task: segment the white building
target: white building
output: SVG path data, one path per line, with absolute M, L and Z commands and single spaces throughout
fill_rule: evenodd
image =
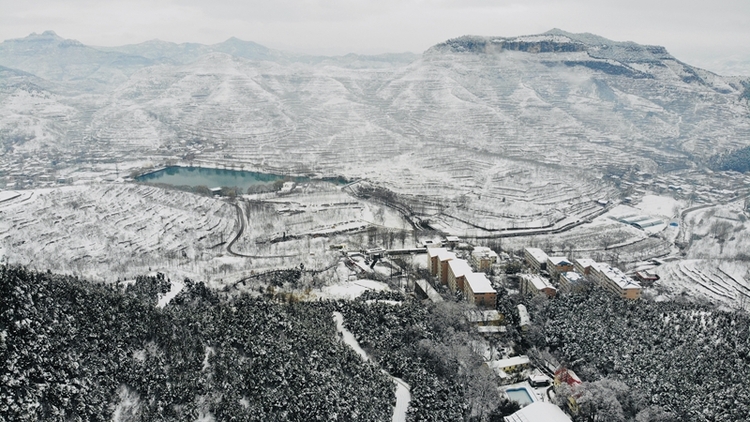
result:
M 524 331 L 528 330 L 531 325 L 530 317 L 526 308 L 522 303 L 517 306 L 519 317 L 519 327 Z
M 486 271 L 490 269 L 490 267 L 498 261 L 498 254 L 488 247 L 479 246 L 474 248 L 471 254 L 471 261 L 474 268 L 478 271 Z
M 570 271 L 560 274 L 559 279 L 560 292 L 568 293 L 578 291 L 582 289 L 585 285 L 585 279 L 579 272 Z
M 494 309 L 496 304 L 497 293 L 484 273 L 471 273 L 466 275 L 466 280 L 464 292 L 467 300 L 470 303 L 476 304 L 478 306 Z
M 539 401 L 532 403 L 511 415 L 504 418 L 504 422 L 571 422 L 571 418 L 560 409 L 560 408 L 549 402 Z
M 522 294 L 529 294 L 533 295 L 540 294 L 544 294 L 551 298 L 555 296 L 558 290 L 552 285 L 548 279 L 538 274 L 522 274 L 520 277 L 519 287 Z
M 591 268 L 591 277 L 602 287 L 623 298 L 636 299 L 640 298 L 641 286 L 636 281 L 626 275 L 620 270 L 605 263 L 598 263 Z
M 548 257 L 546 253 L 542 249 L 528 247 L 524 249 L 524 255 L 526 263 L 537 273 L 543 271 L 541 270 L 546 270 L 546 265 Z
M 452 292 L 460 291 L 464 291 L 464 287 L 467 275 L 473 272 L 472 269 L 466 261 L 461 259 L 448 260 L 448 271 L 447 282 Z

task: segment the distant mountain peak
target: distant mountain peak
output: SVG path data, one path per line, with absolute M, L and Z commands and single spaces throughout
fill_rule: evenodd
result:
M 664 47 L 638 44 L 630 41 L 623 42 L 615 41 L 590 33 L 572 33 L 555 28 L 542 34 L 526 35 L 513 37 L 483 36 L 464 36 L 448 40 L 429 49 L 426 53 L 470 53 L 481 54 L 498 53 L 504 51 L 520 51 L 534 54 L 539 53 L 562 53 L 585 52 L 593 58 L 602 59 L 612 59 L 624 62 L 656 62 L 666 59 L 674 59 Z
M 41 40 L 58 41 L 62 41 L 65 39 L 58 35 L 55 31 L 51 30 L 47 30 L 39 34 L 34 32 L 27 36 L 23 38 L 19 38 L 15 40 Z

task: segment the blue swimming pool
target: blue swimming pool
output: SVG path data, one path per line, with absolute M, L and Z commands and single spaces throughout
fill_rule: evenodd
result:
M 509 399 L 518 403 L 522 406 L 524 406 L 532 403 L 536 400 L 533 397 L 533 393 L 526 388 L 523 387 L 519 388 L 515 388 L 504 390 Z

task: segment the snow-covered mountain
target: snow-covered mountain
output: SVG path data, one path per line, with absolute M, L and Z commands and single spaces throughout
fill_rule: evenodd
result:
M 440 43 L 419 56 L 402 55 L 323 57 L 299 56 L 271 50 L 257 44 L 234 39 L 212 46 L 155 42 L 99 50 L 46 33 L 0 43 L 0 65 L 26 72 L 0 71 L 0 121 L 6 162 L 18 159 L 12 154 L 54 144 L 57 162 L 79 159 L 158 157 L 262 166 L 300 172 L 316 172 L 368 178 L 413 201 L 424 214 L 440 209 L 460 221 L 475 221 L 480 215 L 483 228 L 504 228 L 509 224 L 546 225 L 567 215 L 586 212 L 585 203 L 610 192 L 598 181 L 604 171 L 638 168 L 651 173 L 700 165 L 710 155 L 750 144 L 749 82 L 733 77 L 723 77 L 678 61 L 662 47 L 612 41 L 598 36 L 553 30 L 543 34 L 511 38 L 467 36 Z

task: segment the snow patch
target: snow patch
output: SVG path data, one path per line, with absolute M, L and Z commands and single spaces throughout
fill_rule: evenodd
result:
M 215 417 L 209 412 L 201 412 L 195 422 L 215 422 Z
M 363 293 L 368 290 L 383 291 L 390 290 L 390 288 L 384 283 L 372 280 L 363 279 L 350 282 L 342 282 L 321 288 L 320 295 L 321 297 L 333 299 L 354 299 Z
M 636 208 L 647 214 L 665 217 L 670 219 L 674 217 L 679 213 L 679 209 L 684 205 L 679 201 L 671 197 L 665 196 L 649 195 L 645 195 L 639 204 L 635 205 Z
M 119 401 L 115 408 L 112 420 L 114 422 L 124 422 L 132 420 L 136 420 L 140 407 L 140 398 L 136 391 L 130 390 L 127 386 L 123 385 L 119 388 L 118 393 Z
M 393 422 L 405 422 L 408 406 L 411 399 L 410 386 L 401 379 L 391 376 L 385 370 L 380 370 L 385 374 L 391 377 L 396 386 L 396 402 L 392 419 Z M 366 351 L 363 350 L 352 333 L 345 328 L 343 324 L 344 321 L 343 316 L 340 312 L 334 312 L 333 315 L 336 325 L 337 330 L 341 333 L 343 341 L 348 345 L 365 361 L 370 361 L 370 358 Z
M 166 306 L 184 287 L 184 283 L 176 280 L 171 281 L 170 291 L 163 296 L 159 298 L 157 305 L 158 308 L 162 308 Z

